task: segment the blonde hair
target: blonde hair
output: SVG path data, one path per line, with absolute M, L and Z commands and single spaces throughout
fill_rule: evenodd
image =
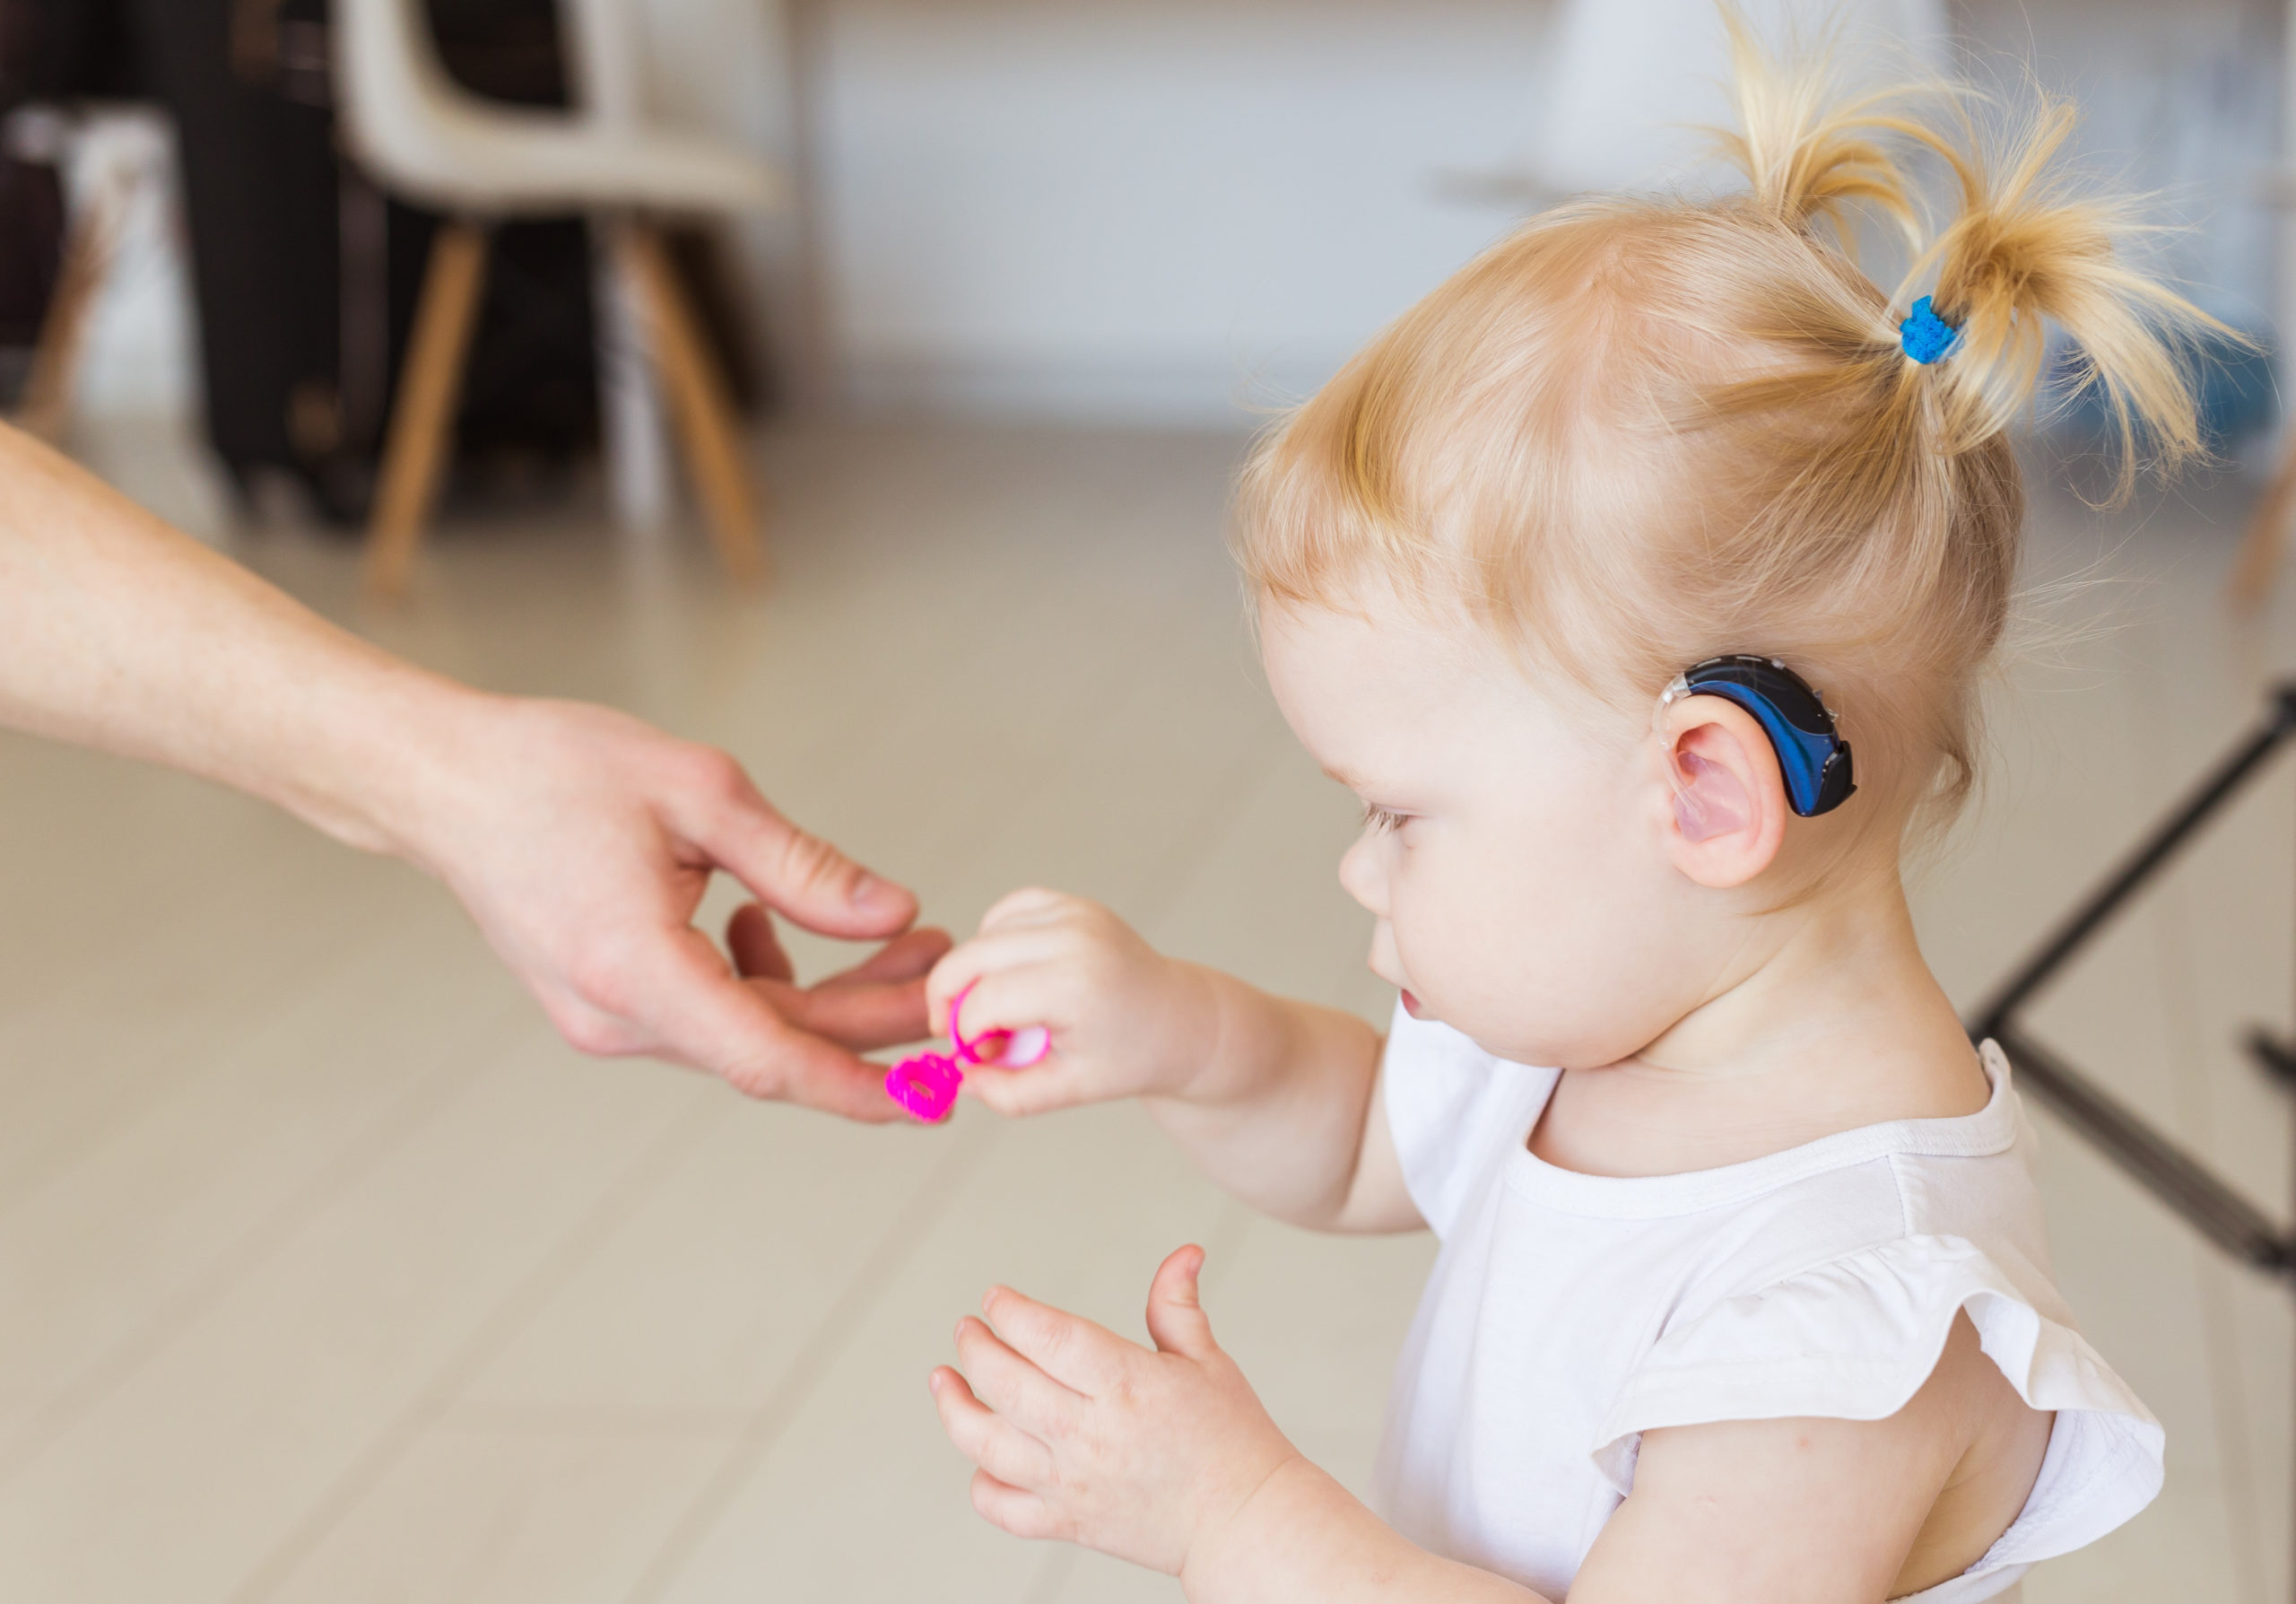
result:
M 1778 656 L 1823 689 L 1857 754 L 1861 796 L 1824 825 L 1838 841 L 1952 815 L 1975 774 L 1978 676 L 2001 641 L 2010 609 L 2025 498 L 2007 431 L 2031 408 L 2048 362 L 2047 323 L 2071 336 L 2074 384 L 2096 387 L 2120 439 L 2123 494 L 2144 455 L 2170 466 L 2203 452 L 2185 356 L 2205 316 L 2130 265 L 2115 247 L 2133 225 L 2126 205 L 2079 192 L 2055 164 L 2075 118 L 2068 104 L 2041 96 L 2021 132 L 1987 150 L 1966 98 L 1928 86 L 1842 100 L 1822 57 L 1790 69 L 1766 57 L 1729 11 L 1740 129 L 1721 141 L 1751 185 L 1727 196 L 1587 198 L 1544 213 L 1466 266 L 1390 327 L 1259 444 L 1243 475 L 1235 545 L 1249 585 L 1263 601 L 1349 606 L 1370 581 L 1436 606 L 1459 601 L 1510 642 L 1622 709 L 1642 712 L 1684 666 L 1726 651 Z M 1858 211 L 1898 224 L 1913 256 L 1904 283 L 1885 292 L 1856 264 L 1851 231 Z M 1926 367 L 1906 354 L 1898 329 L 1914 286 L 1933 275 L 1935 312 L 1960 331 L 1950 355 Z M 1951 221 L 1930 232 L 1914 167 L 1930 159 L 1952 179 Z

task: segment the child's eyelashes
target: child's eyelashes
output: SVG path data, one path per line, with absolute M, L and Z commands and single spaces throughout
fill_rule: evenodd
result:
M 1365 804 L 1363 823 L 1366 828 L 1378 833 L 1390 833 L 1400 828 L 1411 816 L 1374 804 Z

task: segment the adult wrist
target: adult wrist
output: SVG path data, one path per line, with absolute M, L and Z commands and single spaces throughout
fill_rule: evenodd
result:
M 440 848 L 458 798 L 471 789 L 471 773 L 483 754 L 500 745 L 500 723 L 511 703 L 378 654 L 333 692 L 311 699 L 311 728 L 298 744 L 300 756 L 280 773 L 272 798 L 321 831 L 357 849 L 400 857 L 431 874 L 442 872 Z

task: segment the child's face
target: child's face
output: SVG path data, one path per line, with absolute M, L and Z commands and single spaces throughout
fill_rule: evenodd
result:
M 1414 620 L 1393 601 L 1378 601 L 1366 619 L 1320 608 L 1271 605 L 1261 609 L 1265 663 L 1279 706 L 1309 752 L 1367 805 L 1366 830 L 1341 863 L 1342 885 L 1378 918 L 1370 966 L 1402 990 L 1407 1009 L 1456 1026 L 1489 1050 L 1517 1061 L 1574 1068 L 1610 1063 L 1639 1049 L 1695 1005 L 1700 976 L 1722 959 L 1709 911 L 1665 856 L 1672 800 L 1657 743 L 1571 686 L 1538 687 L 1466 622 L 1447 629 Z

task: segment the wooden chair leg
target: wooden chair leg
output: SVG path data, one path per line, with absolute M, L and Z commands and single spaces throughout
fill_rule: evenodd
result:
M 2284 556 L 2292 522 L 2296 522 L 2296 431 L 2292 431 L 2282 447 L 2282 455 L 2272 479 L 2253 510 L 2227 585 L 2228 600 L 2235 612 L 2245 615 L 2256 612 L 2266 597 Z
M 761 579 L 766 567 L 758 531 L 757 501 L 741 452 L 739 426 L 730 395 L 657 233 L 639 224 L 621 227 L 616 247 L 644 316 L 669 400 L 674 424 L 715 546 L 729 576 L 745 584 Z
M 59 442 L 69 423 L 74 382 L 91 310 L 116 246 L 116 198 L 107 190 L 91 201 L 68 228 L 57 278 L 41 323 L 15 419 L 23 430 L 52 444 Z
M 463 370 L 484 276 L 489 240 L 482 226 L 452 220 L 440 225 L 433 243 L 392 417 L 367 538 L 365 574 L 370 590 L 392 597 L 403 592 L 433 500 L 459 397 Z

